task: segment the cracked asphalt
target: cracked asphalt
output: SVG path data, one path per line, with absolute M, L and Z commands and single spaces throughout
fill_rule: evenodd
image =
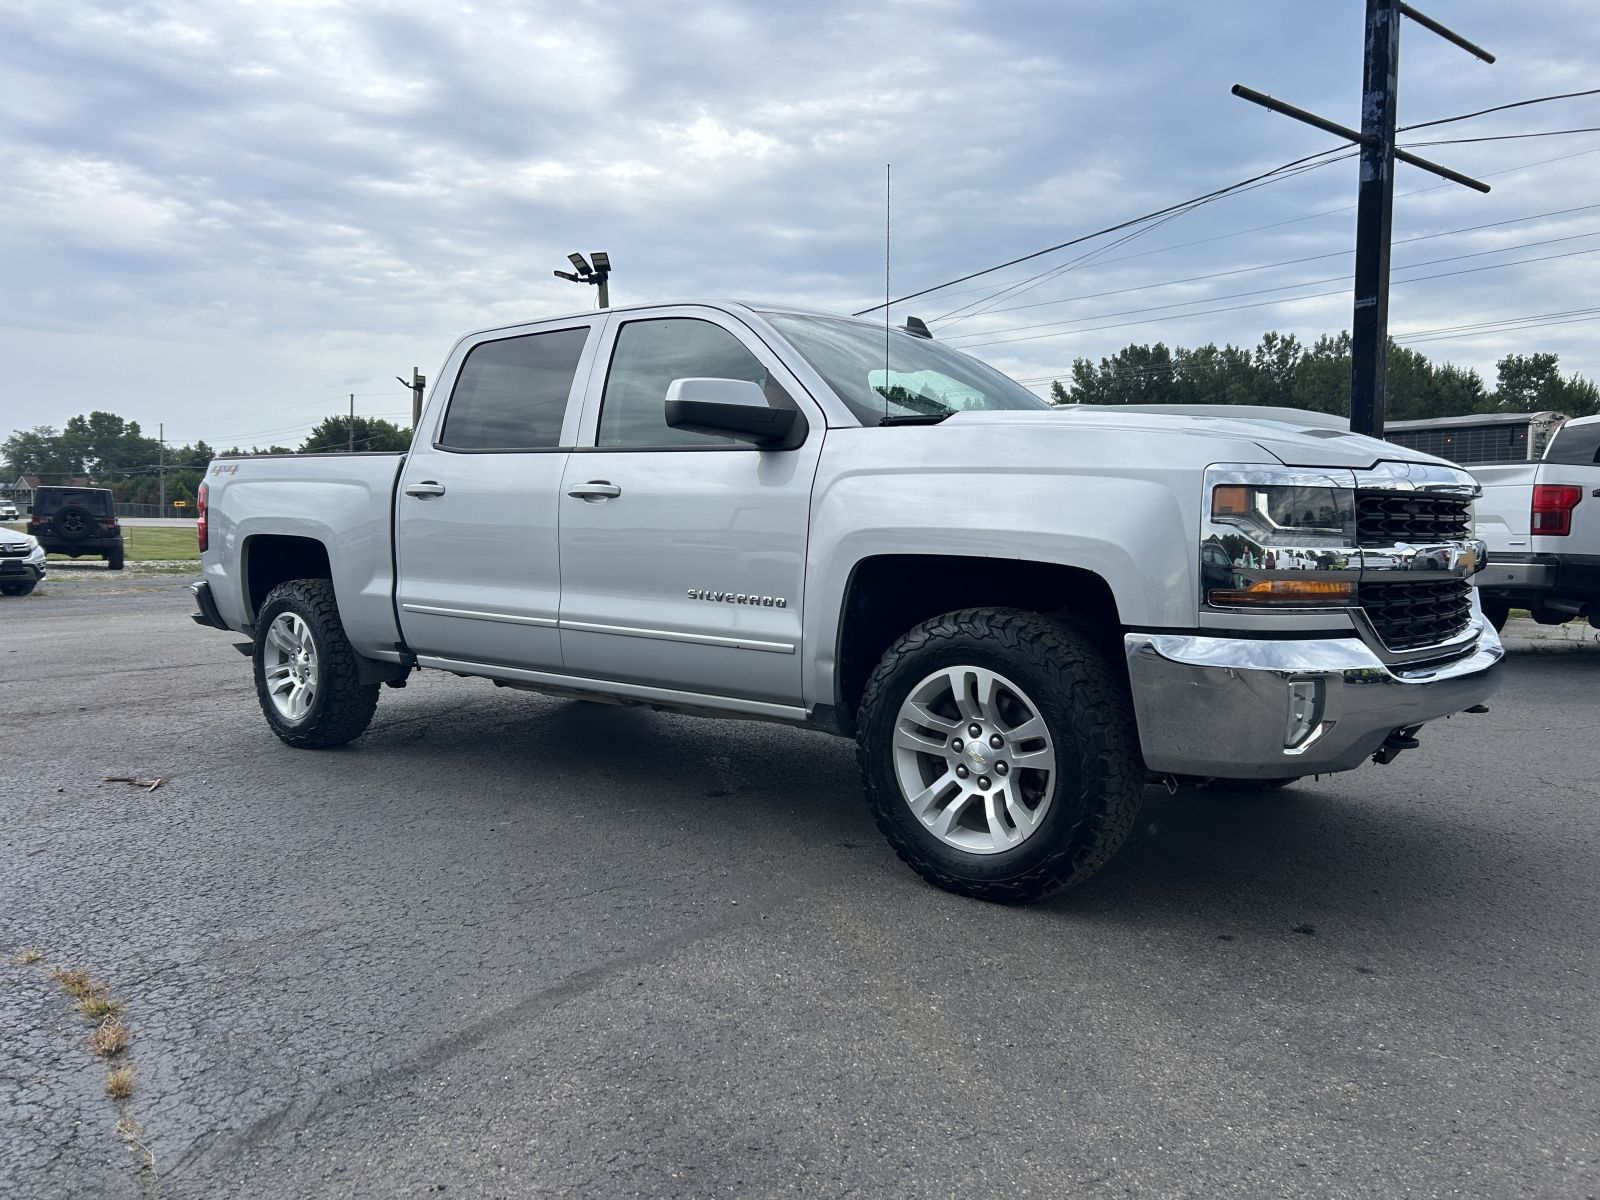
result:
M 38 946 L 39 965 L 0 964 L 0 1192 L 10 1200 L 74 1197 L 618 1196 L 1593 1197 L 1600 1193 L 1599 655 L 1579 651 L 1516 657 L 1491 713 L 1429 727 L 1419 753 L 1267 797 L 1151 790 L 1135 840 L 1082 890 L 1032 910 L 986 906 L 928 889 L 895 860 L 864 812 L 849 744 L 819 734 L 551 700 L 431 673 L 384 695 L 370 734 L 340 752 L 293 752 L 269 735 L 232 637 L 192 625 L 181 577 L 80 574 L 0 606 L 0 953 Z M 123 1140 L 83 1023 L 47 978 L 54 963 L 107 979 L 133 1033 L 133 1113 L 154 1171 Z M 154 793 L 99 780 L 108 773 L 170 779 Z

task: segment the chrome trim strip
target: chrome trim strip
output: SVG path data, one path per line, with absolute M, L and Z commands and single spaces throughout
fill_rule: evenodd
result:
M 645 685 L 596 680 L 547 672 L 431 656 L 418 655 L 418 666 L 571 691 L 601 694 L 653 703 L 672 708 L 711 710 L 805 725 L 810 717 L 805 708 L 748 699 L 682 691 Z
M 425 615 L 434 615 L 551 628 L 557 627 L 558 623 L 557 618 L 524 616 L 505 613 L 476 610 L 468 610 L 403 602 L 401 606 L 404 611 Z
M 587 632 L 742 649 L 774 653 L 791 654 L 796 652 L 795 643 L 767 641 L 731 636 L 706 635 L 648 628 L 620 626 L 562 619 L 560 629 L 578 632 Z

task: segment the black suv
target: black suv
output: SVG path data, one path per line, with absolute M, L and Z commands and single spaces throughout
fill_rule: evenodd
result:
M 64 554 L 73 557 L 103 555 L 110 570 L 122 570 L 124 566 L 124 549 L 122 531 L 115 515 L 112 493 L 108 489 L 46 486 L 35 489 L 28 531 L 36 537 L 47 552 Z

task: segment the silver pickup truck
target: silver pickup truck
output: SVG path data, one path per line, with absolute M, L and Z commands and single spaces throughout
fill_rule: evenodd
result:
M 572 697 L 809 726 L 856 739 L 867 800 L 879 826 L 905 861 L 936 885 L 989 900 L 1030 901 L 1089 877 L 1127 838 L 1147 782 L 1267 787 L 1401 753 L 1426 721 L 1480 707 L 1497 686 L 1502 647 L 1468 584 L 1483 551 L 1469 536 L 1474 480 L 1441 460 L 1281 414 L 1218 415 L 1054 409 L 989 366 L 905 330 L 782 307 L 702 302 L 597 312 L 474 333 L 459 341 L 436 380 L 409 452 L 216 459 L 198 499 L 203 580 L 195 585 L 199 623 L 245 634 L 266 723 L 291 747 L 346 744 L 369 726 L 380 691 L 424 667 Z

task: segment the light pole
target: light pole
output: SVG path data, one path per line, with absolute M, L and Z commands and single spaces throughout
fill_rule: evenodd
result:
M 605 309 L 609 307 L 608 279 L 611 272 L 611 264 L 607 252 L 592 252 L 593 267 L 580 253 L 574 252 L 568 256 L 577 273 L 558 270 L 554 271 L 554 276 L 573 282 L 596 285 L 598 289 L 598 307 Z

